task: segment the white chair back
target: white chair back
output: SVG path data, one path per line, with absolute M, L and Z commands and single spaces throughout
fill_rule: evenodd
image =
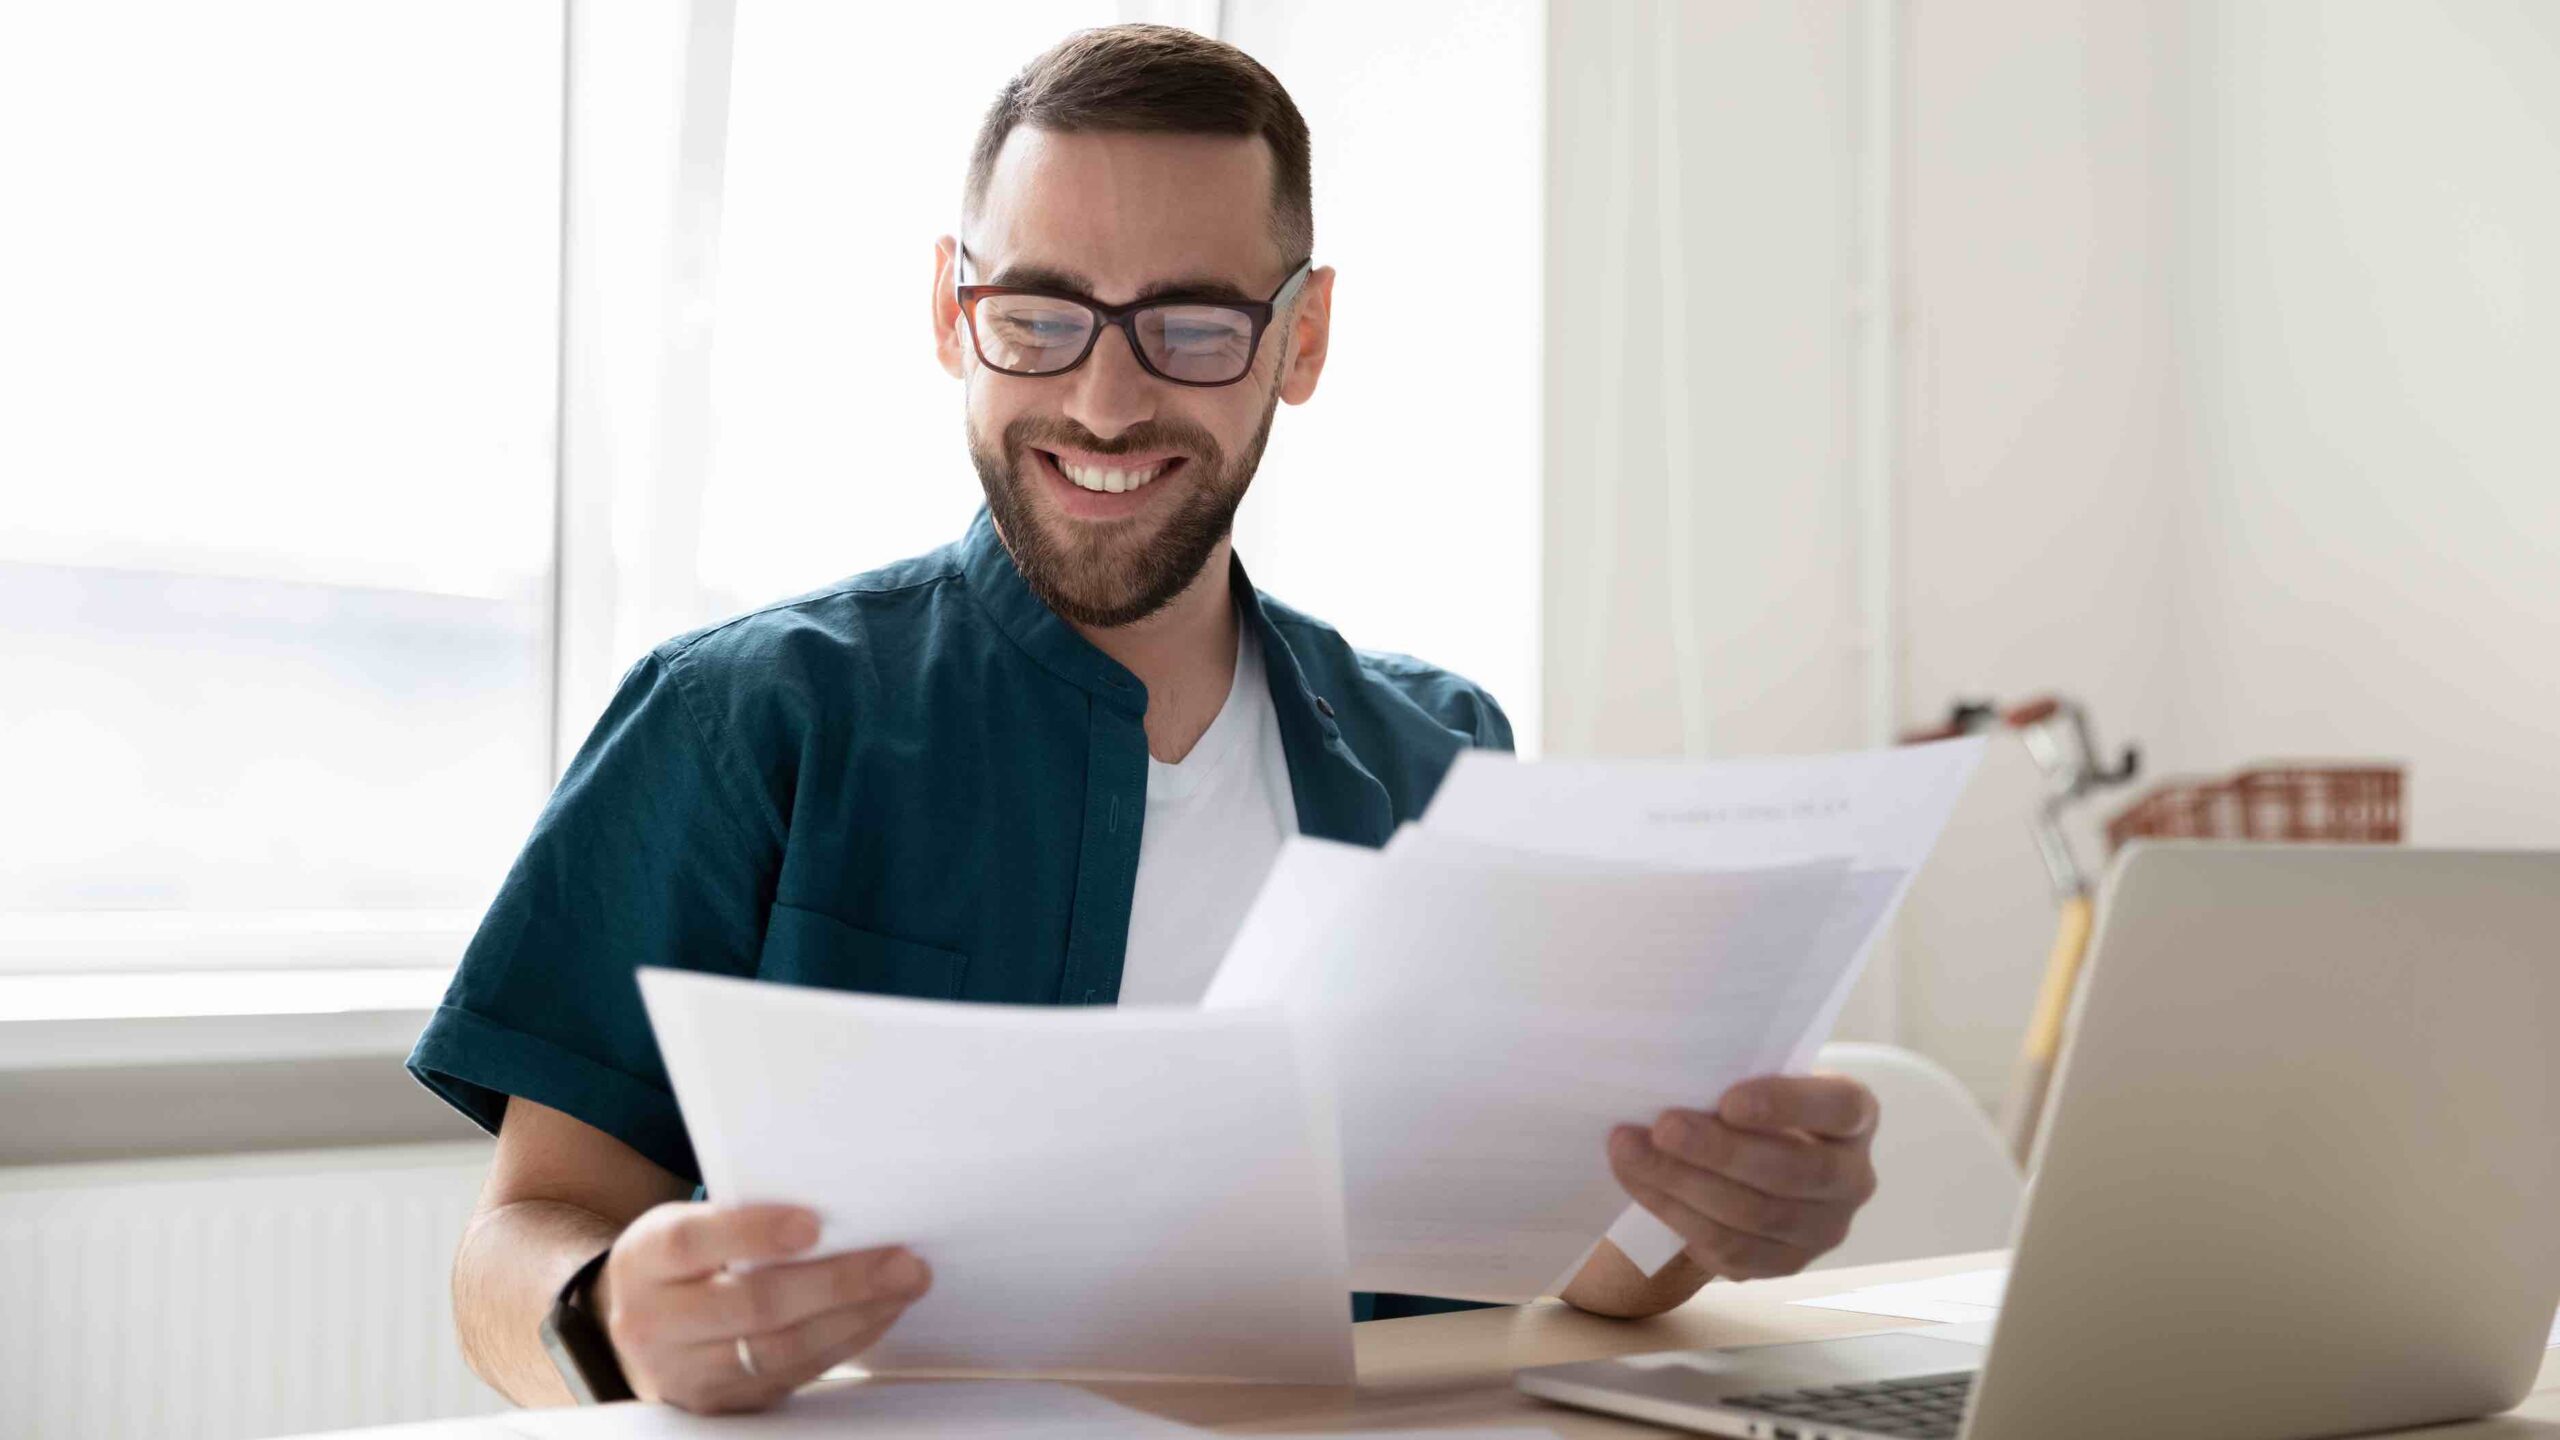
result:
M 1822 1047 L 1816 1066 L 1863 1081 L 1879 1097 L 1880 1119 L 1872 1153 L 1880 1188 L 1860 1213 L 1846 1242 L 1810 1268 L 1823 1269 L 2005 1247 L 2022 1194 L 2020 1174 L 1988 1117 L 1953 1074 L 1924 1056 L 1895 1046 L 1861 1042 L 1835 1042 Z

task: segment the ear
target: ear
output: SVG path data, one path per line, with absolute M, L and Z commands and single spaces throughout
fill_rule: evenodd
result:
M 945 371 L 954 378 L 965 378 L 965 362 L 969 346 L 954 290 L 956 267 L 957 240 L 952 235 L 938 237 L 935 246 L 931 302 L 936 355 Z
M 1313 395 L 1326 357 L 1329 341 L 1330 312 L 1335 272 L 1329 265 L 1311 271 L 1293 306 L 1289 323 L 1293 342 L 1280 389 L 1280 397 L 1292 405 L 1302 404 Z

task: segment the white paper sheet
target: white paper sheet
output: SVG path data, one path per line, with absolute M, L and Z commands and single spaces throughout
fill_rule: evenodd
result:
M 1461 753 L 1424 815 L 1421 827 L 1443 836 L 1552 855 L 1703 870 L 1853 856 L 1847 901 L 1830 915 L 1798 991 L 1781 1007 L 1751 1073 L 1805 1072 L 1829 1036 L 1868 954 L 1940 835 L 1985 746 L 1982 737 L 1964 737 L 1930 744 L 1832 755 L 1695 762 L 1670 760 L 1518 761 L 1484 750 Z M 1681 1249 L 1681 1238 L 1647 1211 L 1629 1204 L 1607 1237 L 1647 1275 L 1660 1270 Z
M 1285 1006 L 1336 1096 L 1353 1281 L 1361 1289 L 1513 1302 L 1550 1293 L 1625 1203 L 1604 1155 L 1610 1125 L 1714 1094 L 1748 1074 L 1771 1013 L 1783 1004 L 1848 874 L 1843 860 L 1721 875 L 1486 863 L 1292 837 L 1202 1004 Z
M 1857 1314 L 1890 1314 L 1903 1320 L 1942 1320 L 1949 1323 L 1988 1319 L 1999 1312 L 1999 1301 L 2010 1287 L 2010 1267 L 1997 1265 L 1984 1271 L 1957 1271 L 1949 1276 L 1932 1276 L 1924 1281 L 1902 1281 L 1790 1301 L 1786 1304 L 1805 1304 L 1813 1309 L 1849 1309 Z
M 1912 1297 L 1898 1297 L 1845 1292 L 1837 1295 L 1792 1302 L 1811 1307 L 1943 1323 L 1962 1323 L 1996 1318 L 1997 1308 Z
M 729 1436 L 769 1437 L 773 1440 L 869 1440 L 911 1436 L 953 1440 L 1118 1440 L 1198 1436 L 1203 1431 L 1108 1401 L 1072 1385 L 1038 1381 L 982 1380 L 966 1381 L 868 1383 L 801 1391 L 769 1411 L 746 1415 L 698 1416 L 664 1405 L 629 1402 L 593 1407 L 562 1407 L 520 1411 L 503 1417 L 513 1432 L 540 1440 L 578 1440 L 607 1436 L 654 1440 L 708 1440 Z
M 1865 948 L 1900 895 L 1908 871 L 1885 868 L 1859 869 L 1852 863 L 1812 942 L 1808 961 L 1793 972 L 1781 1001 L 1771 1012 L 1748 1074 L 1806 1070 L 1832 1027 L 1862 967 Z M 1653 859 L 1626 861 L 1528 851 L 1416 825 L 1401 826 L 1386 848 L 1388 854 L 1566 873 L 1604 875 L 1637 872 L 1690 874 L 1752 868 L 1736 866 L 1698 866 Z
M 1872 1285 L 1855 1290 L 1788 1302 L 1796 1305 L 1946 1323 L 1986 1322 L 1996 1318 L 2009 1273 L 2007 1267 L 1995 1267 L 1911 1281 Z
M 2005 1267 L 1992 1267 L 1915 1281 L 1880 1284 L 1840 1293 L 1788 1302 L 1797 1305 L 1932 1321 L 1984 1324 L 1995 1318 L 2004 1299 L 2009 1270 Z M 2560 1315 L 2555 1317 L 2545 1348 L 2560 1348 Z
M 1027 1007 L 915 1001 L 644 967 L 639 983 L 712 1199 L 807 1204 L 822 1220 L 816 1255 L 894 1243 L 910 1246 L 934 1269 L 934 1286 L 861 1361 L 872 1373 L 995 1373 L 1350 1383 L 1352 1360 L 1338 1165 L 1302 1078 L 1295 1040 L 1276 1011 Z
M 1865 1287 L 1854 1293 L 1889 1298 L 1902 1298 L 1996 1309 L 2003 1301 L 2009 1272 L 2006 1267 L 1990 1267 L 1913 1281 L 1889 1283 Z
M 1914 869 L 1924 860 L 1985 747 L 1980 736 L 1920 745 L 1826 755 L 1754 757 L 1707 761 L 1661 759 L 1520 761 L 1495 751 L 1461 751 L 1420 822 L 1426 828 L 1510 848 L 1619 861 L 1653 861 L 1685 868 L 1748 867 L 1847 853 L 1863 868 Z

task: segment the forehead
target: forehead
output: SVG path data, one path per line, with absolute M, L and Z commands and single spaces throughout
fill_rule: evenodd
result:
M 968 235 L 971 254 L 991 268 L 1030 262 L 1087 277 L 1100 300 L 1121 301 L 1150 281 L 1170 276 L 1221 275 L 1248 289 L 1277 279 L 1282 260 L 1270 234 L 1272 157 L 1262 137 L 1052 131 L 1020 126 L 1007 137 Z

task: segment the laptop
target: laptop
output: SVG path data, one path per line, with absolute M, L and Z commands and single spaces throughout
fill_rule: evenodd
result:
M 2114 864 L 2015 1236 L 2009 1285 L 1986 1347 L 1916 1330 L 1840 1340 L 1644 1355 L 1519 1371 L 1518 1388 L 1543 1399 L 1696 1431 L 1764 1440 L 2112 1440 L 2116 1437 L 2276 1440 L 2411 1426 L 2510 1409 L 2533 1385 L 2560 1293 L 2560 852 L 2454 852 L 2359 846 L 2222 845 L 2182 842 L 2130 846 Z

